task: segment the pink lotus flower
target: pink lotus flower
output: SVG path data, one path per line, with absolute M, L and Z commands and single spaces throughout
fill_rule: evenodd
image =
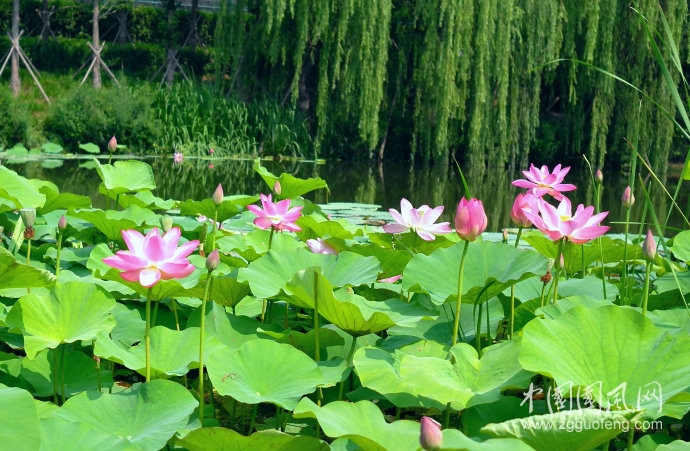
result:
M 475 241 L 478 236 L 483 233 L 487 226 L 487 218 L 481 201 L 474 198 L 467 200 L 463 197 L 458 205 L 455 218 L 455 222 L 456 232 L 460 238 L 466 241 L 471 242 Z
M 262 229 L 268 229 L 273 228 L 278 231 L 287 230 L 295 232 L 302 230 L 295 222 L 301 215 L 302 206 L 290 209 L 290 199 L 285 199 L 276 203 L 272 202 L 272 196 L 260 194 L 263 209 L 255 205 L 248 205 L 246 208 L 257 216 L 253 222 L 256 226 Z
M 623 206 L 627 209 L 628 209 L 633 205 L 635 201 L 635 197 L 632 193 L 631 188 L 630 186 L 627 186 L 624 191 L 621 200 Z
M 320 238 L 315 239 L 307 239 L 306 242 L 307 245 L 313 253 L 338 255 L 338 251 L 330 244 Z
M 120 250 L 113 256 L 104 258 L 103 262 L 110 266 L 122 270 L 121 276 L 126 280 L 132 282 L 139 282 L 142 286 L 147 288 L 155 285 L 162 279 L 166 280 L 176 278 L 183 278 L 189 275 L 195 270 L 195 266 L 190 263 L 187 258 L 198 246 L 199 240 L 189 241 L 177 248 L 181 235 L 180 229 L 176 227 L 171 229 L 161 237 L 155 227 L 145 236 L 135 230 L 128 230 L 122 231 L 123 238 L 128 247 L 127 251 Z
M 530 191 L 524 194 L 521 193 L 516 196 L 511 212 L 511 219 L 520 227 L 530 227 L 532 224 L 531 220 L 525 215 L 524 210 L 528 210 L 538 214 L 538 206 L 543 200 L 539 197 L 534 196 Z
M 542 202 L 539 206 L 539 214 L 525 210 L 525 214 L 539 230 L 555 241 L 565 238 L 576 244 L 583 244 L 606 233 L 610 228 L 599 224 L 607 216 L 608 212 L 593 214 L 594 210 L 592 206 L 585 207 L 580 203 L 573 215 L 570 201 L 564 197 L 557 208 L 546 202 Z
M 175 164 L 178 164 L 183 162 L 184 156 L 182 152 L 175 152 L 174 155 L 174 160 L 173 160 Z
M 420 444 L 423 449 L 427 451 L 441 449 L 443 439 L 442 434 L 441 425 L 435 420 L 429 417 L 423 416 L 420 421 Z
M 560 200 L 564 197 L 562 192 L 569 191 L 576 189 L 575 185 L 561 183 L 566 175 L 569 171 L 571 167 L 567 167 L 562 169 L 560 164 L 554 167 L 553 173 L 550 173 L 547 166 L 543 165 L 540 170 L 531 164 L 530 170 L 522 172 L 528 180 L 520 179 L 513 181 L 512 185 L 530 190 L 535 196 L 540 197 L 549 194 L 556 199 Z
M 445 222 L 437 224 L 433 224 L 440 216 L 444 210 L 444 206 L 439 206 L 432 209 L 427 205 L 423 205 L 417 209 L 413 208 L 410 202 L 406 198 L 401 198 L 401 213 L 394 209 L 389 209 L 390 213 L 397 223 L 393 223 L 384 225 L 383 230 L 388 233 L 402 233 L 411 230 L 424 240 L 429 241 L 435 240 L 435 234 L 448 233 L 452 231 L 449 226 L 449 222 Z

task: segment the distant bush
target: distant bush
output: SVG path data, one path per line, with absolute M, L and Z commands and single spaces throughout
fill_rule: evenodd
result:
M 3 119 L 0 123 L 0 147 L 9 147 L 19 142 L 25 141 L 28 131 L 30 120 L 30 116 L 26 107 L 19 101 L 14 98 L 8 87 L 3 87 L 0 91 L 0 115 Z
M 141 154 L 148 153 L 160 135 L 160 124 L 154 117 L 150 105 L 151 95 L 146 93 L 147 88 L 107 87 L 97 91 L 89 86 L 82 86 L 63 96 L 50 109 L 44 125 L 47 136 L 52 140 L 59 142 L 72 151 L 76 150 L 79 143 L 92 142 L 104 149 L 111 136 L 116 135 L 119 142 L 126 144 Z

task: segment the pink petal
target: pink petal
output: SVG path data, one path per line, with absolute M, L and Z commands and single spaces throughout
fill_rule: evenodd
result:
M 135 230 L 123 230 L 121 233 L 124 240 L 129 250 L 134 253 L 139 255 L 143 255 L 145 251 L 144 250 L 145 237 L 139 232 Z
M 410 229 L 406 226 L 401 224 L 395 223 L 389 223 L 391 224 L 386 224 L 383 226 L 383 230 L 387 233 L 395 234 L 398 233 L 403 233 Z
M 139 276 L 139 281 L 142 286 L 148 288 L 153 286 L 160 281 L 161 277 L 161 272 L 156 268 L 147 268 L 140 271 Z
M 273 225 L 272 221 L 266 217 L 257 217 L 253 222 L 256 226 L 260 228 L 265 230 L 269 229 L 274 226 Z
M 193 273 L 196 267 L 186 262 L 165 262 L 158 267 L 162 273 L 161 277 L 164 279 L 179 278 L 184 278 Z
M 176 261 L 181 259 L 185 259 L 198 248 L 199 244 L 199 240 L 192 240 L 181 245 L 180 247 L 176 248 L 173 254 L 169 259 Z
M 389 209 L 389 211 L 394 220 L 398 223 L 402 225 L 406 224 L 406 222 L 398 211 L 394 209 Z

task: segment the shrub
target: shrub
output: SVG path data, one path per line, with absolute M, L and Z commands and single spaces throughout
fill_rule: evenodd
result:
M 93 142 L 103 149 L 112 135 L 117 136 L 119 142 L 137 149 L 137 153 L 147 153 L 160 134 L 159 124 L 154 118 L 148 99 L 150 98 L 147 88 L 115 87 L 106 87 L 97 91 L 88 86 L 82 86 L 65 95 L 51 108 L 45 122 L 45 129 L 50 139 L 60 142 L 72 151 L 76 151 L 78 143 Z
M 0 147 L 8 147 L 20 142 L 24 142 L 27 136 L 30 119 L 29 113 L 26 107 L 12 96 L 9 88 L 3 87 L 0 91 L 0 115 L 3 119 L 0 123 Z

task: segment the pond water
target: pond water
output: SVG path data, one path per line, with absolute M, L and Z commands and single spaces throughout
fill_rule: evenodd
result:
M 322 190 L 304 196 L 317 203 L 348 202 L 379 205 L 385 219 L 389 208 L 400 209 L 400 198 L 405 197 L 415 206 L 426 204 L 431 206 L 444 205 L 445 210 L 441 220 L 452 221 L 458 202 L 464 193 L 461 178 L 455 166 L 414 166 L 395 163 L 376 164 L 343 162 L 329 162 L 322 164 L 288 161 L 263 161 L 263 165 L 277 176 L 285 171 L 299 178 L 320 177 L 328 183 L 330 193 Z M 153 167 L 157 188 L 154 194 L 164 199 L 199 200 L 210 197 L 218 183 L 222 183 L 226 195 L 269 193 L 268 188 L 258 174 L 252 171 L 252 160 L 187 158 L 180 164 L 174 164 L 171 158 L 156 158 L 147 160 Z M 64 160 L 60 167 L 50 167 L 40 160 L 14 164 L 9 159 L 1 162 L 26 177 L 52 181 L 62 191 L 91 196 L 95 207 L 106 208 L 105 198 L 98 194 L 99 176 L 88 160 Z M 515 195 L 523 191 L 510 185 L 515 178 L 522 178 L 522 174 L 505 171 L 484 171 L 478 174 L 468 168 L 463 170 L 473 196 L 482 200 L 489 220 L 489 231 L 495 232 L 511 227 L 510 212 Z M 628 182 L 625 174 L 604 172 L 604 183 L 602 193 L 602 209 L 611 211 L 604 223 L 611 226 L 613 232 L 622 232 L 626 212 L 620 201 L 621 195 Z M 586 167 L 573 167 L 564 182 L 575 184 L 579 188 L 568 195 L 574 206 L 580 203 L 589 205 L 594 203 L 594 190 Z M 656 186 L 651 196 L 656 212 L 663 222 L 671 201 Z M 633 207 L 631 221 L 639 221 L 642 216 L 643 195 L 639 188 L 635 194 L 637 201 Z M 688 200 L 687 184 L 681 190 L 680 206 L 687 210 Z M 673 211 L 669 224 L 678 227 L 682 226 L 682 217 Z M 669 171 L 668 191 L 674 192 L 678 177 L 673 180 L 673 171 Z

